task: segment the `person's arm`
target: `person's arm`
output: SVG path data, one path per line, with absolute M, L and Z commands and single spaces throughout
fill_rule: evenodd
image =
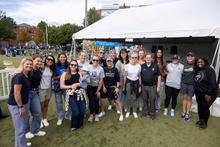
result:
M 157 92 L 160 92 L 160 88 L 161 80 L 161 75 L 158 75 L 157 80 Z
M 60 88 L 63 89 L 75 89 L 81 85 L 79 83 L 75 83 L 71 85 L 67 85 L 65 84 L 65 80 L 66 72 L 65 72 L 61 75 L 60 82 Z
M 14 94 L 15 100 L 19 108 L 19 114 L 21 117 L 25 115 L 25 110 L 22 102 L 21 93 L 22 85 L 20 84 L 15 84 L 14 87 Z

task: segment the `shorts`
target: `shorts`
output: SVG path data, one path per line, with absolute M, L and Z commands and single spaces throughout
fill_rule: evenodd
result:
M 40 89 L 39 92 L 40 102 L 44 102 L 46 100 L 50 100 L 51 96 L 51 89 Z
M 105 98 L 103 99 L 108 98 L 112 100 L 116 100 L 118 98 L 118 94 L 115 93 L 115 87 L 109 87 L 105 89 L 107 89 L 107 90 L 105 94 L 101 88 L 101 90 L 100 95 L 101 93 L 101 98 Z
M 181 93 L 191 97 L 193 97 L 194 93 L 195 89 L 194 91 L 194 86 L 189 84 L 186 84 L 182 83 L 181 86 Z

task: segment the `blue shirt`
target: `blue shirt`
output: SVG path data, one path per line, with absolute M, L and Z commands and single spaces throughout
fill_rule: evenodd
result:
M 20 91 L 21 95 L 22 104 L 27 104 L 28 102 L 28 98 L 29 92 L 31 88 L 30 80 L 22 73 L 19 73 L 15 75 L 12 79 L 11 84 L 11 88 L 9 96 L 8 103 L 10 105 L 17 105 L 16 100 L 15 102 L 14 91 L 14 85 L 22 85 L 21 92 Z
M 67 70 L 67 66 L 63 65 L 56 65 L 55 70 L 56 74 L 55 72 L 56 76 L 60 76 L 61 74 Z

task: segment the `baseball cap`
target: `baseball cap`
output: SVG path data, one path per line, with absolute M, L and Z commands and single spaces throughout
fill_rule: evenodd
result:
M 194 53 L 193 52 L 189 52 L 188 51 L 187 56 L 194 56 Z
M 173 55 L 172 59 L 178 59 L 179 61 L 180 57 L 177 55 Z
M 112 61 L 113 63 L 113 59 L 111 57 L 107 57 L 106 61 Z

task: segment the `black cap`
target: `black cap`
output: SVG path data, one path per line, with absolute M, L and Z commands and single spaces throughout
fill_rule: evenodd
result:
M 180 57 L 177 55 L 173 55 L 172 59 L 178 59 L 179 61 Z
M 189 52 L 188 51 L 187 56 L 194 56 L 194 53 L 193 52 Z

